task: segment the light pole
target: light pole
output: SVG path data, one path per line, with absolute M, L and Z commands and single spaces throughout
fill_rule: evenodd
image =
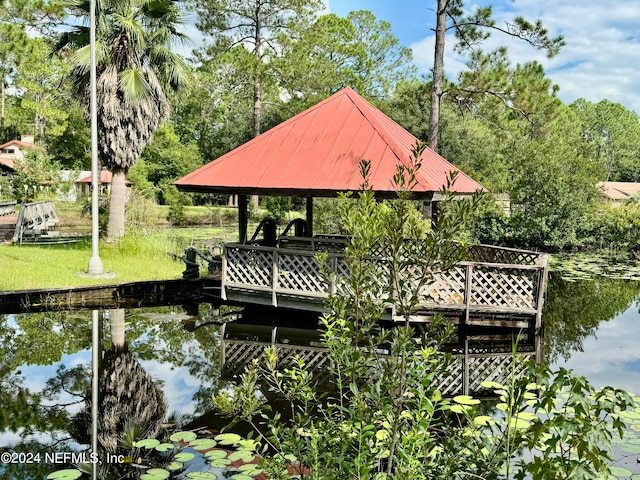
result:
M 98 202 L 99 184 L 97 126 L 97 109 L 96 102 L 97 98 L 96 59 L 96 0 L 90 0 L 90 106 L 91 128 L 91 154 L 92 188 L 91 210 L 92 214 L 92 255 L 89 261 L 87 274 L 92 275 L 102 275 L 104 271 L 102 262 L 99 255 L 98 246 L 99 237 L 98 220 Z M 100 345 L 99 311 L 93 310 L 92 315 L 92 376 L 91 449 L 94 456 L 98 456 L 98 411 L 99 407 L 98 388 Z M 95 457 L 92 463 L 92 479 L 97 480 L 97 465 Z
M 87 274 L 92 275 L 102 275 L 104 272 L 102 261 L 99 255 L 99 212 L 98 200 L 99 186 L 97 122 L 97 106 L 96 51 L 96 0 L 90 0 L 90 97 L 91 137 L 91 160 L 92 182 L 91 207 L 92 223 L 92 255 L 89 261 Z

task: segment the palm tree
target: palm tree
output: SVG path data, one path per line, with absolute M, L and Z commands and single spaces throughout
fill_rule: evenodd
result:
M 170 50 L 176 41 L 186 42 L 187 38 L 180 31 L 184 17 L 177 0 L 96 0 L 96 55 L 99 162 L 112 171 L 112 177 L 107 238 L 113 240 L 124 237 L 125 217 L 125 176 L 129 168 L 134 165 L 161 122 L 169 116 L 169 106 L 166 94 L 168 88 L 176 88 L 185 82 L 187 69 L 183 58 Z M 80 25 L 60 35 L 58 50 L 72 49 L 74 66 L 72 73 L 76 90 L 84 97 L 87 118 L 90 110 L 89 82 L 90 64 L 89 26 Z M 88 0 L 63 0 L 71 18 L 88 19 L 90 5 Z

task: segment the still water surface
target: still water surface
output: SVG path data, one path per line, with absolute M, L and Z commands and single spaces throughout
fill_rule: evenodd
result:
M 18 447 L 30 451 L 48 446 L 55 450 L 64 445 L 74 448 L 79 444 L 69 432 L 68 419 L 82 410 L 84 403 L 80 396 L 89 383 L 91 324 L 91 312 L 72 312 L 24 315 L 8 315 L 0 317 L 0 441 L 0 451 Z M 636 333 L 640 324 L 639 303 L 640 283 L 622 279 L 600 278 L 574 280 L 551 274 L 544 317 L 545 327 L 544 356 L 551 365 L 567 367 L 585 376 L 596 386 L 611 385 L 640 395 L 640 350 Z M 132 356 L 162 391 L 168 404 L 167 413 L 183 425 L 211 409 L 210 396 L 226 383 L 221 378 L 219 320 L 213 311 L 205 312 L 194 320 L 184 313 L 180 307 L 167 307 L 159 309 L 131 310 L 125 314 L 126 337 Z M 50 465 L 0 465 L 0 477 L 10 479 L 42 478 L 52 469 Z M 105 350 L 110 348 L 109 320 L 105 318 Z

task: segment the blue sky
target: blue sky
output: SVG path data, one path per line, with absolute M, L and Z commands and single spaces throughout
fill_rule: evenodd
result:
M 498 24 L 518 15 L 532 21 L 540 18 L 552 36 L 563 35 L 567 44 L 556 58 L 549 59 L 522 42 L 496 34 L 486 44 L 489 49 L 502 44 L 507 46 L 513 64 L 536 60 L 544 66 L 548 75 L 560 88 L 559 95 L 567 104 L 581 97 L 594 102 L 606 99 L 620 103 L 640 113 L 640 0 L 515 0 L 497 0 L 492 1 L 465 1 L 466 7 L 471 10 L 473 6 L 491 4 Z M 363 9 L 372 11 L 378 19 L 389 21 L 394 33 L 404 45 L 412 48 L 415 62 L 420 70 L 426 72 L 431 68 L 433 57 L 433 29 L 435 22 L 435 0 L 326 0 L 331 12 L 343 16 L 352 10 Z M 445 73 L 454 80 L 464 66 L 464 60 L 452 51 L 453 39 L 448 39 L 445 61 Z

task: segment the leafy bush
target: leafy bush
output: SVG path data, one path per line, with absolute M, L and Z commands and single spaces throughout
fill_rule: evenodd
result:
M 535 478 L 604 478 L 609 473 L 610 447 L 615 428 L 621 435 L 624 425 L 616 413 L 634 405 L 629 394 L 608 388 L 598 392 L 583 379 L 564 370 L 554 373 L 535 365 L 521 366 L 514 361 L 510 385 L 489 384 L 500 398 L 496 416 L 480 416 L 475 409 L 480 401 L 463 395 L 450 400 L 444 399 L 435 380 L 448 372 L 449 358 L 438 347 L 452 332 L 450 324 L 438 323 L 418 333 L 410 325 L 424 286 L 438 269 L 446 270 L 465 256 L 466 246 L 459 241 L 476 200 L 444 202 L 437 228 L 431 228 L 413 214 L 414 208 L 402 187 L 397 201 L 379 205 L 367 189 L 355 201 L 342 204 L 340 219 L 352 236 L 344 255 L 350 274 L 345 278 L 326 268 L 327 257 L 319 257 L 328 283 L 338 292 L 328 298 L 328 313 L 322 317 L 322 343 L 327 349 L 336 393 L 323 395 L 303 359 L 297 356 L 291 366 L 280 371 L 275 347 L 266 348 L 263 360 L 256 359 L 246 370 L 238 386 L 213 398 L 219 411 L 237 420 L 247 421 L 274 453 L 263 461 L 269 479 L 290 479 L 292 474 L 317 479 L 355 478 L 390 479 Z M 379 322 L 391 306 L 403 323 L 391 330 L 381 328 Z M 272 412 L 264 397 L 281 399 L 289 408 L 287 412 Z M 411 185 L 411 170 L 399 172 L 395 183 L 400 187 Z M 364 163 L 362 176 L 367 179 L 368 165 Z M 255 394 L 260 389 L 268 389 L 265 396 Z M 520 455 L 527 448 L 532 456 Z

